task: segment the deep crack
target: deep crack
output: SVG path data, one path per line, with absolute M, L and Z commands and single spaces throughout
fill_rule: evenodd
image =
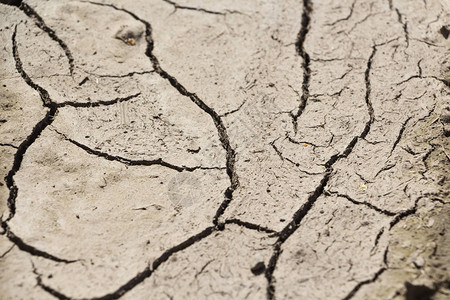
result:
M 170 164 L 161 158 L 150 160 L 134 160 L 97 150 L 68 137 L 54 129 L 59 134 L 68 142 L 91 155 L 130 166 L 161 166 L 179 172 L 207 169 L 226 170 L 231 184 L 225 189 L 224 198 L 213 218 L 213 225 L 192 236 L 162 253 L 157 259 L 113 292 L 93 299 L 118 299 L 148 278 L 175 253 L 182 251 L 217 232 L 224 229 L 229 224 L 234 224 L 245 229 L 266 233 L 277 239 L 267 268 L 262 268 L 268 282 L 267 291 L 267 299 L 275 299 L 276 280 L 274 273 L 285 243 L 303 223 L 320 197 L 334 194 L 344 198 L 356 205 L 362 205 L 386 216 L 392 217 L 390 224 L 377 232 L 371 254 L 375 251 L 382 236 L 402 220 L 417 213 L 419 200 L 426 196 L 417 197 L 413 207 L 399 212 L 394 212 L 378 207 L 367 201 L 360 202 L 347 195 L 326 191 L 330 180 L 336 173 L 337 163 L 350 155 L 357 156 L 354 150 L 360 139 L 366 140 L 376 119 L 371 100 L 371 79 L 372 63 L 377 52 L 377 47 L 390 42 L 373 45 L 364 73 L 365 89 L 365 101 L 369 119 L 349 135 L 344 148 L 337 150 L 331 146 L 332 153 L 327 154 L 329 158 L 323 166 L 325 170 L 321 174 L 300 170 L 310 175 L 322 175 L 313 192 L 308 194 L 306 201 L 293 215 L 289 223 L 279 232 L 263 226 L 238 219 L 222 219 L 225 211 L 233 199 L 233 194 L 239 186 L 239 181 L 236 171 L 236 153 L 230 142 L 226 127 L 222 119 L 242 108 L 247 98 L 238 108 L 220 115 L 193 92 L 189 91 L 174 77 L 163 69 L 154 53 L 154 43 L 151 24 L 131 11 L 111 4 L 81 1 L 114 9 L 125 13 L 145 25 L 147 47 L 145 53 L 154 68 L 152 71 L 132 72 L 122 75 L 101 75 L 91 74 L 99 77 L 122 78 L 139 74 L 156 73 L 170 84 L 181 95 L 187 97 L 210 116 L 217 130 L 221 145 L 226 153 L 226 167 L 189 167 Z M 34 126 L 30 135 L 18 146 L 10 144 L 0 144 L 17 150 L 14 155 L 13 166 L 5 178 L 9 194 L 7 203 L 9 211 L 8 218 L 4 221 L 0 218 L 2 232 L 13 244 L 1 258 L 16 246 L 32 255 L 52 260 L 57 262 L 70 263 L 75 261 L 62 259 L 27 244 L 10 230 L 8 223 L 16 213 L 16 201 L 19 190 L 13 178 L 19 170 L 27 150 L 52 123 L 60 108 L 67 107 L 86 108 L 112 105 L 136 98 L 140 93 L 121 98 L 91 102 L 77 102 L 69 101 L 58 103 L 52 101 L 47 90 L 35 83 L 23 69 L 16 41 L 17 25 L 12 36 L 12 49 L 17 71 L 28 85 L 38 93 L 46 110 L 46 116 Z M 298 121 L 314 95 L 310 95 L 311 67 L 311 60 L 305 44 L 311 25 L 311 17 L 313 9 L 312 0 L 303 0 L 303 7 L 300 30 L 295 44 L 297 53 L 302 59 L 302 94 L 295 91 L 299 97 L 298 108 L 290 112 L 295 134 L 299 131 Z M 67 46 L 31 7 L 21 1 L 1 0 L 0 2 L 19 7 L 42 30 L 63 49 L 68 60 L 71 76 L 74 68 L 74 61 L 71 53 Z M 387 262 L 388 244 L 383 258 L 384 266 L 380 268 L 365 281 L 353 281 L 356 285 L 343 299 L 348 300 L 353 298 L 363 286 L 374 283 L 389 267 Z M 59 299 L 72 299 L 56 289 L 45 284 L 42 277 L 32 263 L 38 287 Z M 217 12 L 201 8 L 180 5 L 172 0 L 162 0 L 177 9 L 191 10 L 214 15 L 225 15 L 234 11 Z M 394 6 L 392 0 L 388 0 L 389 8 L 396 11 L 398 22 L 402 24 L 407 48 L 409 44 L 408 21 Z M 430 144 L 431 148 L 422 158 L 426 171 L 418 171 L 425 178 L 434 157 L 431 156 L 440 144 Z M 448 77 L 423 76 L 419 60 L 419 73 L 397 84 L 405 83 L 412 79 L 435 79 L 450 87 Z M 391 147 L 386 146 L 390 157 L 399 145 L 411 116 L 402 125 Z M 270 145 L 283 162 L 286 161 L 299 167 L 300 164 L 284 156 L 275 144 L 276 138 Z M 347 16 L 326 25 L 335 25 L 356 16 L 354 10 L 357 0 L 354 0 Z M 289 141 L 295 144 L 306 143 L 313 146 L 316 154 L 316 147 L 329 149 L 335 136 L 332 132 L 329 144 L 324 146 L 307 142 L 298 142 L 288 136 Z M 397 165 L 386 160 L 384 167 L 376 174 L 373 180 L 382 172 L 392 169 Z M 369 14 L 363 19 L 355 23 L 351 31 L 359 24 L 380 13 L 372 13 L 373 2 Z M 87 76 L 78 83 L 79 87 L 85 84 L 91 79 Z M 333 59 L 316 60 L 322 62 L 338 60 L 346 61 L 346 57 Z M 194 277 L 197 277 L 214 259 L 206 263 Z M 317 95 L 340 96 L 345 87 L 336 93 Z M 449 204 L 439 198 L 431 198 L 430 201 Z M 192 147 L 188 152 L 197 154 L 201 149 Z M 406 151 L 413 155 L 419 155 L 407 147 Z M 339 78 L 341 79 L 352 71 L 353 67 Z M 410 38 L 438 47 L 430 42 Z M 344 136 L 337 135 L 337 144 Z M 395 97 L 396 101 L 401 97 L 402 91 Z M 373 145 L 386 142 L 367 142 Z M 355 171 L 356 175 L 366 182 L 364 178 Z M 412 200 L 411 196 L 406 194 L 406 185 L 403 192 Z M 411 100 L 417 100 L 426 93 Z M 351 262 L 349 271 L 353 266 Z
M 384 226 L 377 234 L 375 239 L 373 249 L 371 250 L 375 249 L 378 245 L 379 241 L 385 230 Z
M 364 74 L 366 91 L 365 100 L 369 116 L 369 119 L 360 135 L 353 138 L 342 153 L 338 155 L 334 155 L 325 163 L 326 172 L 320 183 L 306 201 L 294 215 L 291 222 L 281 231 L 278 239 L 274 246 L 273 253 L 265 273 L 265 276 L 268 282 L 267 291 L 267 297 L 269 300 L 275 298 L 275 279 L 273 275 L 280 255 L 281 255 L 281 246 L 299 227 L 301 222 L 311 209 L 316 201 L 324 192 L 325 187 L 331 177 L 333 170 L 333 165 L 342 158 L 345 158 L 349 156 L 359 139 L 364 139 L 370 131 L 371 126 L 374 121 L 374 110 L 370 98 L 371 92 L 370 71 L 371 73 L 372 62 L 377 50 L 377 45 L 372 46 L 372 52 L 367 62 L 366 70 Z
M 57 107 L 60 108 L 68 106 L 72 107 L 85 108 L 114 105 L 115 104 L 128 101 L 133 99 L 141 95 L 140 91 L 138 93 L 125 97 L 119 97 L 112 100 L 108 100 L 92 102 L 78 102 L 68 101 L 56 104 Z
M 276 231 L 260 225 L 255 224 L 237 219 L 229 219 L 225 221 L 225 224 L 235 224 L 246 228 L 251 230 L 255 230 L 261 232 L 272 234 L 271 237 L 272 236 L 276 235 L 277 233 Z
M 158 59 L 152 54 L 154 43 L 151 35 L 152 31 L 151 25 L 147 22 L 128 10 L 122 9 L 110 4 L 105 4 L 93 2 L 87 2 L 96 5 L 110 7 L 116 10 L 125 12 L 145 25 L 146 31 L 147 48 L 146 53 L 153 65 L 155 72 L 168 81 L 180 94 L 190 98 L 197 106 L 210 115 L 218 131 L 220 141 L 226 152 L 226 170 L 230 180 L 230 185 L 225 192 L 225 199 L 220 206 L 215 215 L 213 220 L 214 226 L 208 227 L 198 234 L 175 246 L 166 251 L 158 258 L 153 263 L 151 267 L 147 267 L 125 284 L 118 288 L 115 292 L 99 297 L 92 299 L 117 299 L 149 277 L 154 271 L 172 255 L 187 248 L 197 242 L 208 236 L 215 231 L 224 229 L 225 223 L 219 224 L 218 220 L 232 200 L 232 193 L 238 187 L 239 183 L 237 175 L 235 171 L 235 152 L 230 144 L 227 132 L 220 116 L 211 108 L 202 101 L 195 93 L 191 93 L 172 76 L 165 71 L 160 67 Z M 17 47 L 15 43 L 15 31 L 13 37 L 13 43 L 15 50 L 16 66 L 19 72 L 27 83 L 40 93 L 44 105 L 51 108 L 52 115 L 52 120 L 57 110 L 58 106 L 52 102 L 47 91 L 36 84 L 30 79 L 23 69 L 17 51 Z M 114 156 L 92 149 L 73 140 L 65 139 L 91 154 L 96 155 L 111 160 L 120 161 L 129 164 L 133 164 L 133 162 L 118 156 Z M 71 299 L 71 298 L 42 283 L 40 277 L 38 277 L 38 284 L 41 288 L 59 299 Z M 153 161 L 139 161 L 140 164 L 159 164 L 180 171 L 186 170 L 167 163 L 160 159 Z M 254 227 L 249 223 L 240 223 L 243 226 Z M 88 107 L 92 104 L 80 104 Z M 76 103 L 70 103 L 73 107 Z M 260 230 L 265 230 L 261 226 Z M 48 123 L 42 130 L 49 125 Z
M 118 299 L 126 293 L 131 290 L 153 274 L 157 270 L 160 265 L 169 259 L 172 255 L 185 249 L 189 247 L 195 243 L 207 237 L 217 230 L 216 226 L 208 227 L 199 233 L 191 237 L 179 244 L 167 250 L 156 259 L 151 265 L 147 267 L 132 278 L 113 292 L 99 297 L 90 298 L 90 300 L 109 300 Z M 41 281 L 39 275 L 37 280 L 40 287 L 47 292 L 52 295 L 59 299 L 63 300 L 74 299 L 46 285 Z
M 30 254 L 34 256 L 45 258 L 56 262 L 65 263 L 73 263 L 79 261 L 77 260 L 71 260 L 63 259 L 44 251 L 38 249 L 26 243 L 19 237 L 12 232 L 6 222 L 2 222 L 2 227 L 6 233 L 7 238 L 13 243 L 21 250 Z
M 218 169 L 219 170 L 224 168 L 216 167 L 210 167 L 194 166 L 196 167 L 179 166 L 169 163 L 160 158 L 152 160 L 133 160 L 119 156 L 110 155 L 108 153 L 93 149 L 75 140 L 69 138 L 64 134 L 54 129 L 54 131 L 63 136 L 65 140 L 80 148 L 86 152 L 92 155 L 103 158 L 110 161 L 116 161 L 124 164 L 130 166 L 150 166 L 157 165 L 180 172 L 187 171 L 191 172 L 199 169 L 204 170 Z
M 402 137 L 408 123 L 412 117 L 408 117 L 402 125 L 402 126 L 396 139 L 394 142 L 390 152 L 390 156 L 391 156 L 396 147 L 400 141 Z
M 305 44 L 306 37 L 310 29 L 311 14 L 313 9 L 312 4 L 312 0 L 303 0 L 303 11 L 302 15 L 301 28 L 298 34 L 296 43 L 295 44 L 297 53 L 301 56 L 303 60 L 302 64 L 303 72 L 302 95 L 301 94 L 300 103 L 296 113 L 290 113 L 293 120 L 294 132 L 297 133 L 298 127 L 298 119 L 302 114 L 307 104 L 309 96 L 309 84 L 311 75 L 310 62 L 310 57 L 308 53 L 305 49 L 304 42 Z
M 45 258 L 58 262 L 72 263 L 73 261 L 62 259 L 27 244 L 19 237 L 12 232 L 9 228 L 8 223 L 16 214 L 16 201 L 18 193 L 18 188 L 14 180 L 14 176 L 20 169 L 24 156 L 29 148 L 37 139 L 44 130 L 53 122 L 57 112 L 57 107 L 55 103 L 51 101 L 49 94 L 45 89 L 34 83 L 24 70 L 18 52 L 16 39 L 17 27 L 16 25 L 12 36 L 13 55 L 17 72 L 21 75 L 25 82 L 39 94 L 45 107 L 49 108 L 44 118 L 37 123 L 33 128 L 31 134 L 26 137 L 18 147 L 14 157 L 13 165 L 5 178 L 6 185 L 9 190 L 9 196 L 7 201 L 7 205 L 10 213 L 6 219 L 1 221 L 1 226 L 4 232 L 10 241 L 17 245 L 19 249 L 35 256 L 39 256 Z
M 21 2 L 21 4 L 19 7 L 27 16 L 34 20 L 35 24 L 42 30 L 48 34 L 51 39 L 58 43 L 63 50 L 68 60 L 69 64 L 69 71 L 72 76 L 74 69 L 74 59 L 72 54 L 66 43 L 59 38 L 56 34 L 54 30 L 48 27 L 38 13 L 34 10 L 27 4 L 25 2 Z
M 42 101 L 44 106 L 49 108 L 53 106 L 50 97 L 49 93 L 43 88 L 37 84 L 32 81 L 28 74 L 24 71 L 22 63 L 19 55 L 16 38 L 17 30 L 17 26 L 16 24 L 12 37 L 12 46 L 13 55 L 15 62 L 16 69 L 21 76 L 28 85 L 33 89 L 37 91 Z
M 89 1 L 86 3 L 90 3 L 94 5 L 109 7 L 119 11 L 125 12 L 136 20 L 142 23 L 145 27 L 146 38 L 147 44 L 147 48 L 145 53 L 149 58 L 156 73 L 164 79 L 168 80 L 171 85 L 182 95 L 187 97 L 211 117 L 217 129 L 220 141 L 226 152 L 226 170 L 230 180 L 230 185 L 224 192 L 225 199 L 221 204 L 216 213 L 213 220 L 213 224 L 219 225 L 219 219 L 223 214 L 232 200 L 233 193 L 239 185 L 239 180 L 235 168 L 236 154 L 234 149 L 231 145 L 226 128 L 220 116 L 210 107 L 205 103 L 194 93 L 190 92 L 174 77 L 168 73 L 160 66 L 159 61 L 153 53 L 154 47 L 154 42 L 152 36 L 152 28 L 149 22 L 142 19 L 132 12 L 122 8 L 119 8 L 111 4 L 106 4 Z

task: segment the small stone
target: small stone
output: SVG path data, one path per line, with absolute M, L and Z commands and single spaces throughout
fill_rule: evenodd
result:
M 414 263 L 414 264 L 417 268 L 421 268 L 423 267 L 425 263 L 424 259 L 420 256 L 418 256 L 413 263 Z
M 442 111 L 439 118 L 443 126 L 444 134 L 446 137 L 450 137 L 450 107 L 445 107 Z
M 446 40 L 447 39 L 448 39 L 450 32 L 449 28 L 448 30 L 445 26 L 442 26 L 440 30 L 440 32 Z
M 447 107 L 441 112 L 440 119 L 443 123 L 450 123 L 450 107 Z
M 115 38 L 122 40 L 125 43 L 132 46 L 136 45 L 137 40 L 138 40 L 142 37 L 143 33 L 143 28 L 140 26 L 132 26 L 124 25 L 119 29 L 115 35 Z
M 430 298 L 436 291 L 430 288 L 425 285 L 417 285 L 407 282 L 405 284 L 406 289 L 406 293 L 405 296 L 406 300 L 417 300 L 430 299 Z
M 257 263 L 251 268 L 251 272 L 256 276 L 257 276 L 263 273 L 265 270 L 266 269 L 265 264 L 263 261 L 261 261 Z

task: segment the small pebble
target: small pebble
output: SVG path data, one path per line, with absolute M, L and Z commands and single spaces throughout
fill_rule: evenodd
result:
M 266 269 L 265 264 L 263 261 L 261 261 L 257 263 L 251 268 L 251 272 L 256 276 L 262 274 L 265 270 Z
M 416 258 L 414 262 L 414 264 L 417 268 L 421 268 L 423 267 L 425 263 L 424 259 L 420 256 Z

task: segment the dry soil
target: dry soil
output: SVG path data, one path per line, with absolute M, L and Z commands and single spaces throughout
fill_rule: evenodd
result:
M 2 0 L 0 6 L 0 221 L 0 299 L 267 299 L 450 299 L 450 2 L 446 0 L 208 0 L 20 1 Z

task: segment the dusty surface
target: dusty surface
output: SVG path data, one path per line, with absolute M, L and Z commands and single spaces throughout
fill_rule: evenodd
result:
M 252 1 L 153 0 L 88 2 L 82 1 L 4 1 L 0 5 L 0 151 L 1 175 L 0 190 L 0 299 L 266 299 L 448 299 L 450 295 L 450 96 L 450 6 L 446 0 Z

